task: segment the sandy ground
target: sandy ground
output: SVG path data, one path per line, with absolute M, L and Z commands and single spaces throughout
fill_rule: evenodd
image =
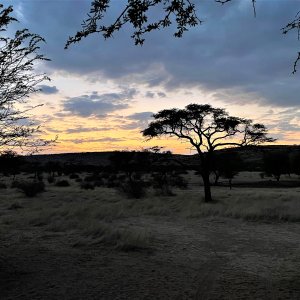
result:
M 58 233 L 47 234 L 39 229 L 19 233 L 15 232 L 2 236 L 1 243 L 0 279 L 1 299 L 300 299 L 300 224 L 277 224 L 251 223 L 238 220 L 215 218 L 206 218 L 199 220 L 177 220 L 161 217 L 144 217 L 125 220 L 132 226 L 147 228 L 153 237 L 151 249 L 125 252 L 116 250 L 102 245 L 74 246 L 75 236 Z

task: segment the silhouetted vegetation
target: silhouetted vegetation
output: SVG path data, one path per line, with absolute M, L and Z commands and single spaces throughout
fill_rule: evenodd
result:
M 40 193 L 45 191 L 45 185 L 43 182 L 39 181 L 38 182 L 34 181 L 32 182 L 28 181 L 22 181 L 20 182 L 15 182 L 13 186 L 19 189 L 28 197 L 33 197 Z
M 55 185 L 59 187 L 66 187 L 70 186 L 70 184 L 68 180 L 60 180 L 56 182 Z
M 284 152 L 277 152 L 273 153 L 265 153 L 263 158 L 264 162 L 264 170 L 267 176 L 273 176 L 278 182 L 280 179 L 281 175 L 286 174 L 290 174 L 291 172 L 290 165 L 289 154 Z
M 33 151 L 37 150 L 39 147 L 48 145 L 51 141 L 47 141 L 34 137 L 33 134 L 38 132 L 38 128 L 32 122 L 28 121 L 28 109 L 20 109 L 20 104 L 26 103 L 27 99 L 39 90 L 38 86 L 42 81 L 50 79 L 44 74 L 36 74 L 34 71 L 36 65 L 42 61 L 48 60 L 45 56 L 39 53 L 40 45 L 44 40 L 41 36 L 31 33 L 26 29 L 18 30 L 14 32 L 13 37 L 7 34 L 14 28 L 9 27 L 18 20 L 11 16 L 13 10 L 12 6 L 3 9 L 3 5 L 0 3 L 0 27 L 1 35 L 0 58 L 0 67 L 1 71 L 0 86 L 0 149 L 6 148 L 17 147 Z M 28 125 L 25 125 L 25 120 L 27 120 Z
M 239 154 L 235 152 L 225 152 L 217 155 L 215 157 L 213 161 L 213 171 L 215 175 L 215 183 L 217 186 L 219 177 L 221 176 L 224 178 L 228 179 L 228 183 L 231 190 L 232 188 L 232 181 L 236 175 L 238 175 L 239 172 L 243 170 L 242 160 L 240 158 Z
M 170 136 L 178 138 L 191 144 L 192 148 L 197 151 L 201 162 L 200 171 L 204 183 L 205 201 L 208 202 L 212 201 L 210 182 L 210 174 L 212 170 L 215 152 L 218 148 L 229 147 L 241 147 L 252 146 L 268 142 L 272 142 L 275 140 L 267 136 L 267 130 L 265 126 L 261 124 L 253 124 L 252 120 L 229 116 L 224 109 L 214 108 L 209 105 L 189 104 L 183 109 L 171 109 L 163 110 L 153 115 L 155 120 L 149 124 L 148 128 L 143 131 L 143 135 L 149 139 L 162 136 Z M 231 140 L 234 136 L 235 140 Z

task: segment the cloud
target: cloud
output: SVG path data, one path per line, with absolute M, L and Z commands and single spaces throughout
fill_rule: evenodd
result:
M 145 95 L 145 97 L 150 98 L 154 98 L 155 97 L 155 93 L 151 91 L 147 91 Z
M 91 132 L 95 132 L 108 131 L 114 129 L 111 127 L 83 127 L 79 126 L 79 127 L 67 129 L 65 132 L 70 134 L 73 133 L 80 133 Z
M 152 112 L 146 111 L 148 112 L 141 112 L 132 114 L 126 117 L 129 118 L 127 119 L 142 121 L 147 121 L 152 118 L 153 114 L 153 112 Z
M 145 93 L 145 97 L 150 98 L 156 98 L 154 97 L 165 98 L 167 95 L 163 92 L 158 92 L 148 91 Z
M 61 141 L 66 142 L 71 142 L 75 144 L 90 143 L 110 143 L 126 141 L 122 138 L 115 138 L 109 137 L 105 137 L 103 138 L 89 138 L 71 139 L 65 139 Z
M 55 94 L 59 92 L 59 91 L 56 86 L 40 85 L 38 87 L 40 90 L 41 88 L 40 93 L 45 94 Z
M 131 88 L 131 89 L 124 90 L 118 93 L 108 93 L 98 94 L 98 92 L 93 92 L 88 95 L 83 95 L 76 97 L 67 98 L 63 103 L 64 110 L 71 113 L 82 117 L 97 116 L 105 116 L 109 113 L 117 111 L 128 108 L 129 106 L 128 102 L 132 99 L 137 92 L 135 89 Z
M 115 38 L 104 41 L 100 35 L 93 35 L 70 47 L 66 52 L 63 48 L 68 37 L 80 29 L 80 25 L 90 8 L 90 1 L 56 1 L 45 1 L 42 6 L 36 1 L 27 1 L 15 0 L 14 5 L 22 4 L 21 20 L 29 29 L 42 35 L 48 42 L 41 48 L 52 61 L 46 63 L 47 70 L 55 72 L 60 71 L 81 76 L 87 80 L 99 80 L 108 79 L 118 81 L 127 79 L 151 87 L 162 87 L 169 90 L 198 88 L 208 93 L 215 92 L 220 96 L 226 94 L 225 101 L 232 103 L 242 103 L 253 100 L 238 99 L 236 92 L 253 95 L 258 103 L 287 107 L 299 105 L 298 95 L 300 95 L 299 75 L 291 76 L 293 61 L 296 57 L 299 46 L 297 39 L 294 34 L 282 35 L 280 29 L 292 19 L 299 10 L 294 0 L 279 1 L 256 1 L 257 18 L 254 18 L 250 1 L 233 1 L 225 5 L 220 5 L 214 1 L 196 2 L 200 19 L 204 20 L 203 24 L 191 29 L 180 39 L 175 39 L 173 35 L 175 28 L 169 28 L 146 35 L 146 41 L 143 47 L 136 47 L 130 39 L 130 30 L 126 27 L 115 34 Z M 109 24 L 110 18 L 120 12 L 120 3 L 112 4 L 112 9 L 106 20 Z M 86 110 L 85 115 L 91 112 Z M 31 22 L 26 24 L 27 19 Z
M 162 92 L 157 92 L 157 95 L 162 98 L 165 98 L 167 96 L 166 93 Z
M 140 113 L 135 113 L 128 116 L 126 118 L 131 121 L 135 121 L 134 122 L 130 122 L 119 126 L 119 128 L 127 130 L 142 129 L 146 127 L 151 119 L 153 115 L 153 112 L 138 112 Z

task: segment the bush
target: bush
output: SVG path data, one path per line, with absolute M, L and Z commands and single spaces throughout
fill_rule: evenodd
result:
M 94 190 L 95 189 L 95 185 L 91 183 L 87 182 L 83 182 L 80 187 L 82 188 L 80 189 L 84 189 L 88 190 L 89 189 Z
M 14 180 L 13 182 L 12 180 L 11 187 L 12 188 L 19 188 L 21 186 L 21 182 L 20 182 L 16 180 Z
M 96 187 L 100 187 L 104 185 L 104 183 L 102 179 L 100 180 L 98 180 L 94 182 L 94 186 Z
M 175 192 L 174 194 L 171 188 L 170 180 L 167 175 L 167 174 L 158 173 L 154 173 L 153 175 L 152 173 L 152 184 L 156 194 L 162 196 L 175 196 Z
M 69 178 L 72 179 L 78 179 L 79 177 L 79 175 L 74 173 L 70 175 Z
M 52 176 L 48 176 L 47 180 L 49 184 L 50 184 L 55 182 L 55 178 Z
M 69 182 L 66 180 L 61 180 L 57 182 L 56 183 L 55 185 L 59 187 L 65 187 L 70 186 Z
M 92 174 L 94 175 L 89 175 L 84 178 L 84 181 L 87 182 L 91 182 L 95 181 L 102 180 L 101 176 L 97 174 Z
M 122 192 L 129 198 L 134 198 L 138 199 L 144 197 L 146 193 L 144 182 L 141 180 L 137 181 L 136 180 L 132 181 L 129 181 L 121 184 L 120 187 L 121 192 Z
M 7 187 L 7 185 L 5 183 L 1 182 L 0 183 L 0 189 L 6 189 Z
M 36 181 L 32 182 L 22 182 L 18 184 L 18 188 L 28 197 L 33 197 L 37 195 L 37 194 L 45 191 L 45 186 L 44 182 L 40 181 L 36 182 Z
M 120 186 L 120 182 L 117 180 L 107 180 L 106 187 L 109 188 L 113 188 L 118 187 Z
M 76 177 L 75 182 L 79 182 L 79 183 L 83 181 L 82 178 L 77 178 Z
M 171 179 L 171 185 L 177 187 L 181 189 L 187 189 L 188 185 L 188 181 L 186 179 L 179 175 L 174 175 Z

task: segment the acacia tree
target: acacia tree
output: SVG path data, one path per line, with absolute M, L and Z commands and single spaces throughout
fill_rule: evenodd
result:
M 275 141 L 274 139 L 267 136 L 267 130 L 265 126 L 261 124 L 253 124 L 252 120 L 230 116 L 224 109 L 214 108 L 210 105 L 189 104 L 183 109 L 168 109 L 160 111 L 153 115 L 154 119 L 142 133 L 146 138 L 151 139 L 155 137 L 166 136 L 176 137 L 181 140 L 189 142 L 199 155 L 201 163 L 201 168 L 200 172 L 203 180 L 205 197 L 206 202 L 212 201 L 211 188 L 209 177 L 211 171 L 215 150 L 226 147 L 237 147 L 254 146 L 262 143 Z
M 99 33 L 106 39 L 111 37 L 125 25 L 128 24 L 132 26 L 133 30 L 131 37 L 134 41 L 136 45 L 142 45 L 145 40 L 144 35 L 152 31 L 169 27 L 175 23 L 176 29 L 173 36 L 180 37 L 191 27 L 203 24 L 197 13 L 196 3 L 201 2 L 198 0 L 126 0 L 124 4 L 120 5 L 120 9 L 114 21 L 108 25 L 104 25 L 105 18 L 112 5 L 112 0 L 95 0 L 91 2 L 90 11 L 87 18 L 82 22 L 82 29 L 73 36 L 68 39 L 65 48 L 74 43 L 81 41 L 81 39 L 95 33 Z M 295 19 L 282 28 L 282 33 L 285 34 L 292 30 L 298 30 L 298 36 L 300 36 L 300 15 L 298 12 Z M 252 3 L 254 16 L 256 16 L 256 5 L 257 0 L 247 0 Z M 295 73 L 297 65 L 300 59 L 300 51 L 294 63 L 293 73 Z M 217 3 L 223 5 L 234 0 L 213 0 Z M 154 19 L 152 12 L 156 10 L 160 12 L 160 18 Z
M 25 150 L 31 149 L 32 151 L 38 148 L 36 147 L 48 145 L 51 141 L 46 141 L 33 136 L 40 130 L 29 119 L 29 113 L 34 107 L 21 110 L 22 104 L 26 103 L 29 97 L 33 94 L 39 91 L 38 84 L 45 80 L 50 80 L 45 74 L 35 74 L 34 67 L 37 63 L 48 59 L 39 53 L 39 44 L 45 40 L 38 35 L 31 33 L 26 29 L 16 31 L 12 38 L 7 32 L 8 25 L 18 20 L 11 16 L 13 10 L 12 6 L 3 9 L 3 5 L 0 3 L 0 30 L 1 34 L 0 39 L 0 150 L 4 148 L 21 147 Z

